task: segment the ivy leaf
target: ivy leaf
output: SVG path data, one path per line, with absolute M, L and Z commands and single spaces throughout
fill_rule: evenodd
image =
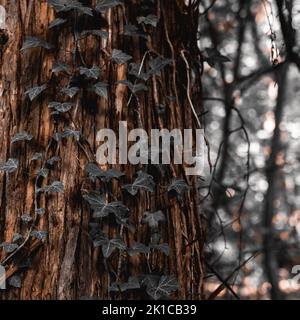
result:
M 157 113 L 160 114 L 164 114 L 166 111 L 166 106 L 162 104 L 158 104 L 155 109 L 156 109 Z
M 159 74 L 162 69 L 166 66 L 171 64 L 172 62 L 172 60 L 171 59 L 167 59 L 159 57 L 156 58 L 149 61 L 149 65 L 151 69 L 150 70 L 150 74 Z
M 121 202 L 119 201 L 115 201 L 108 203 L 106 201 L 105 196 L 97 192 L 93 191 L 83 196 L 84 199 L 89 203 L 91 207 L 94 212 L 93 217 L 96 218 L 101 218 L 107 216 L 111 213 L 115 214 L 117 216 L 122 216 L 126 213 L 128 212 L 128 208 Z
M 92 68 L 80 67 L 79 69 L 80 75 L 85 75 L 87 78 L 92 79 L 98 79 L 98 78 L 100 74 L 100 69 L 99 67 L 94 65 Z
M 53 165 L 55 162 L 58 162 L 62 159 L 58 156 L 55 156 L 51 157 L 51 158 L 47 160 L 47 164 Z
M 124 173 L 119 171 L 120 170 L 117 170 L 113 168 L 109 169 L 105 171 L 103 171 L 103 176 L 102 174 L 101 180 L 105 182 L 109 182 L 112 178 L 118 179 L 122 176 L 124 176 Z
M 143 16 L 137 17 L 137 20 L 139 24 L 143 23 L 147 25 L 153 25 L 151 26 L 156 27 L 159 21 L 159 19 L 156 15 L 150 14 L 145 17 Z
M 148 89 L 145 85 L 141 83 L 137 84 L 132 84 L 130 81 L 126 80 L 121 80 L 117 82 L 127 86 L 133 94 L 139 93 L 137 92 L 144 90 L 142 91 L 147 91 Z
M 84 195 L 83 194 L 83 198 L 89 203 L 92 208 L 96 208 L 102 205 L 103 201 L 102 199 L 103 195 L 96 191 L 92 191 L 88 193 Z
M 27 37 L 24 42 L 22 48 L 19 50 L 22 51 L 31 48 L 42 47 L 46 49 L 50 49 L 54 47 L 53 46 L 45 41 L 46 40 L 41 39 L 37 37 Z
M 177 195 L 182 195 L 183 193 L 188 191 L 190 187 L 188 185 L 184 180 L 180 179 L 178 180 L 174 180 L 168 187 L 168 192 L 175 191 Z
M 130 63 L 128 72 L 130 75 L 134 75 L 137 78 L 146 81 L 150 78 L 151 74 L 149 73 L 144 73 L 141 69 L 141 65 L 136 63 Z
M 148 224 L 150 228 L 157 228 L 160 221 L 165 221 L 165 216 L 161 210 L 157 211 L 152 213 L 147 211 L 144 214 L 144 216 L 142 220 L 143 223 L 147 223 Z
M 107 39 L 109 35 L 110 34 L 106 31 L 100 30 L 83 30 L 85 31 L 81 32 L 81 35 L 84 36 L 91 34 L 97 36 L 99 36 L 105 39 Z
M 8 173 L 12 173 L 17 170 L 19 164 L 19 160 L 14 158 L 9 158 L 7 162 L 0 164 L 0 171 L 4 171 Z
M 18 133 L 11 139 L 11 143 L 16 143 L 14 142 L 26 140 L 28 141 L 32 140 L 33 136 L 24 131 Z
M 70 87 L 68 88 L 64 88 L 60 91 L 65 94 L 69 97 L 72 98 L 76 95 L 79 90 L 79 88 L 77 87 Z
M 28 214 L 24 214 L 21 216 L 21 220 L 25 222 L 26 223 L 27 223 L 33 220 L 33 218 Z
M 57 102 L 53 101 L 54 102 L 50 102 L 48 105 L 49 108 L 54 108 L 57 112 L 62 113 L 64 113 L 68 111 L 72 108 L 73 104 L 73 103 L 66 102 L 64 103 Z
M 118 179 L 125 174 L 113 168 L 105 171 L 100 169 L 96 164 L 92 163 L 88 163 L 85 168 L 86 173 L 88 174 L 90 179 L 95 182 L 95 178 L 99 178 L 103 181 L 108 182 L 113 178 Z
M 46 186 L 44 189 L 44 191 L 50 193 L 48 192 L 53 192 L 64 193 L 64 186 L 62 182 L 58 181 L 54 181 L 51 185 Z
M 109 9 L 121 4 L 122 4 L 122 1 L 118 0 L 98 0 L 97 4 L 96 5 L 96 10 L 102 12 L 102 13 Z
M 97 82 L 97 83 L 93 85 L 91 90 L 95 92 L 97 95 L 102 97 L 106 99 L 108 99 L 108 95 L 107 84 L 102 82 Z
M 118 215 L 118 213 L 123 211 L 127 212 L 128 210 L 126 206 L 121 202 L 117 201 L 113 201 L 115 202 L 106 203 L 104 202 L 96 208 L 93 208 L 94 210 L 93 218 L 101 218 L 107 216 L 111 213 Z
M 54 62 L 52 69 L 52 70 L 53 73 L 57 73 L 62 71 L 68 73 L 66 74 L 70 74 L 70 72 L 71 66 L 70 66 L 67 64 L 57 61 L 58 62 Z
M 111 239 L 106 242 L 102 244 L 102 251 L 103 255 L 105 258 L 109 258 L 109 257 L 116 248 L 117 248 L 120 250 L 126 250 L 126 246 L 122 239 L 117 238 L 115 239 Z
M 70 137 L 74 137 L 76 141 L 79 141 L 81 137 L 81 132 L 79 131 L 73 130 L 72 128 L 66 127 L 63 132 L 62 135 L 63 138 Z
M 115 282 L 109 287 L 109 291 L 112 292 L 117 292 L 121 291 L 122 292 L 133 289 L 139 289 L 140 287 L 139 280 L 135 277 L 129 277 L 128 280 L 128 282 L 120 284 L 119 284 Z
M 34 230 L 29 234 L 33 237 L 39 240 L 45 240 L 47 238 L 48 234 L 48 232 L 46 231 L 38 230 Z
M 14 233 L 13 236 L 12 242 L 13 240 L 13 242 L 17 242 L 19 240 L 23 239 L 23 236 L 22 235 L 18 233 Z
M 127 214 L 128 214 L 129 210 L 126 206 L 127 211 L 123 210 L 122 213 L 120 210 L 115 216 L 116 222 L 120 225 L 121 225 L 127 228 L 130 232 L 134 233 L 135 231 L 135 227 L 132 225 L 128 223 L 128 218 L 124 217 L 121 217 Z
M 43 158 L 43 154 L 41 153 L 34 153 L 31 158 L 30 161 L 32 161 L 39 160 Z
M 66 10 L 67 2 L 67 0 L 47 0 L 48 3 L 54 7 L 54 8 L 57 12 L 64 11 Z
M 141 243 L 136 243 L 132 245 L 128 250 L 128 254 L 131 256 L 133 256 L 139 253 L 148 254 L 150 252 L 150 248 L 145 245 Z
M 41 94 L 47 87 L 47 85 L 45 84 L 41 86 L 34 87 L 26 91 L 25 94 L 27 94 L 32 102 L 34 99 L 35 98 Z
M 95 178 L 100 177 L 102 176 L 104 171 L 99 168 L 95 163 L 94 163 L 91 162 L 86 165 L 85 170 L 89 177 L 94 183 L 95 179 Z
M 18 245 L 14 243 L 9 243 L 3 242 L 5 243 L 1 243 L 0 245 L 4 250 L 5 252 L 10 253 L 14 251 L 18 248 Z
M 71 10 L 76 10 L 80 11 L 85 14 L 92 16 L 93 16 L 92 9 L 88 7 L 83 5 L 82 3 L 77 0 L 47 0 L 48 3 L 54 7 L 57 12 L 67 12 Z
M 138 171 L 138 176 L 134 182 L 132 183 L 134 184 L 127 184 L 122 187 L 124 189 L 132 195 L 135 196 L 138 192 L 139 190 L 143 190 L 147 191 L 152 192 L 154 191 L 155 183 L 152 176 L 142 171 Z
M 16 288 L 21 288 L 22 284 L 20 276 L 16 275 L 12 275 L 14 276 L 11 276 L 8 280 L 9 285 Z
M 50 29 L 63 24 L 67 21 L 66 19 L 58 18 L 56 19 L 54 19 L 49 25 L 48 29 Z
M 178 283 L 175 277 L 171 276 L 161 276 L 157 285 L 153 285 L 155 284 L 153 282 L 149 282 L 147 286 L 147 292 L 152 298 L 156 300 L 160 299 L 164 297 L 169 297 L 172 292 L 176 291 L 179 287 Z
M 135 25 L 130 24 L 126 24 L 124 28 L 124 35 L 129 36 L 137 36 L 143 38 L 147 40 L 147 34 L 144 34 L 146 33 L 140 31 Z
M 151 244 L 150 247 L 154 249 L 156 249 L 160 251 L 166 255 L 167 257 L 169 254 L 169 247 L 168 243 L 163 243 L 161 244 Z
M 213 48 L 205 48 L 203 55 L 204 61 L 205 61 L 212 67 L 213 67 L 217 64 L 215 63 L 224 63 L 232 61 L 227 57 L 221 54 L 217 49 Z
M 132 56 L 129 55 L 120 50 L 116 49 L 113 49 L 112 54 L 112 60 L 118 64 L 123 64 L 132 59 Z
M 42 177 L 47 178 L 47 177 L 49 173 L 49 169 L 45 168 L 42 168 L 42 169 L 38 171 L 37 175 Z
M 42 215 L 45 214 L 46 211 L 45 208 L 37 208 L 39 209 L 35 209 L 37 210 L 35 211 L 38 215 Z

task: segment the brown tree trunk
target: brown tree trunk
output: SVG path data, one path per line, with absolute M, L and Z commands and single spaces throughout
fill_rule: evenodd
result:
M 171 165 L 157 181 L 154 194 L 142 190 L 134 197 L 125 196 L 118 181 L 114 181 L 110 187 L 114 199 L 122 200 L 130 210 L 130 222 L 135 228 L 134 233 L 118 225 L 109 218 L 101 222 L 102 228 L 111 238 L 119 234 L 129 248 L 134 242 L 149 243 L 149 228 L 140 222 L 144 212 L 162 210 L 168 219 L 158 226 L 162 234 L 162 242 L 169 243 L 170 253 L 168 257 L 157 251 L 152 251 L 147 262 L 145 256 L 141 254 L 132 257 L 116 250 L 104 264 L 101 248 L 94 248 L 89 233 L 89 224 L 92 220 L 92 212 L 82 195 L 91 190 L 104 188 L 103 183 L 90 181 L 84 170 L 87 163 L 95 160 L 97 131 L 102 128 L 118 129 L 118 120 L 128 121 L 128 129 L 142 127 L 148 131 L 153 128 L 197 128 L 197 123 L 188 100 L 189 94 L 197 111 L 201 110 L 201 86 L 199 70 L 200 57 L 197 42 L 198 15 L 197 8 L 185 7 L 184 1 L 156 1 L 151 12 L 160 18 L 156 28 L 145 24 L 143 29 L 149 33 L 147 40 L 137 36 L 124 36 L 125 21 L 137 25 L 136 18 L 140 14 L 142 4 L 137 0 L 128 1 L 105 12 L 100 20 L 100 14 L 95 12 L 93 17 L 72 12 L 63 13 L 66 18 L 89 29 L 102 29 L 110 32 L 107 40 L 91 35 L 79 41 L 76 49 L 72 25 L 48 29 L 50 22 L 59 16 L 46 1 L 34 0 L 0 1 L 7 11 L 6 29 L 2 32 L 8 36 L 8 41 L 0 47 L 0 163 L 12 158 L 19 159 L 18 169 L 12 173 L 0 171 L 0 242 L 11 243 L 14 233 L 22 234 L 25 240 L 18 242 L 21 246 L 14 255 L 1 250 L 1 260 L 7 270 L 7 276 L 20 275 L 22 280 L 21 289 L 10 287 L 1 294 L 2 299 L 76 299 L 81 297 L 118 298 L 147 298 L 145 291 L 139 290 L 130 293 L 110 293 L 108 287 L 115 281 L 127 282 L 129 276 L 137 276 L 148 272 L 149 264 L 152 273 L 173 275 L 178 279 L 179 289 L 174 293 L 177 298 L 200 299 L 203 293 L 203 258 L 204 228 L 200 216 L 195 188 L 196 177 L 185 177 L 183 166 Z M 85 88 L 81 88 L 78 94 L 71 100 L 75 104 L 58 122 L 54 122 L 47 104 L 51 101 L 61 101 L 60 88 L 68 85 L 70 77 L 52 73 L 53 61 L 61 61 L 71 65 L 73 71 L 84 63 L 90 68 L 94 65 L 101 67 L 101 82 L 108 83 L 108 99 L 97 96 Z M 112 49 L 119 49 L 132 56 L 134 62 L 139 63 L 144 59 L 146 68 L 150 60 L 159 56 L 172 59 L 172 64 L 163 69 L 160 75 L 153 75 L 147 82 L 148 91 L 140 93 L 127 105 L 130 94 L 127 87 L 115 82 L 126 79 L 127 64 L 118 65 L 111 60 Z M 185 179 L 191 188 L 181 201 L 166 192 L 166 187 L 174 179 Z M 26 36 L 36 36 L 54 45 L 55 49 L 35 48 L 20 51 Z M 51 138 L 55 132 L 61 132 L 66 125 L 80 131 L 84 138 L 79 143 L 73 138 L 62 139 L 59 143 Z M 44 193 L 35 197 L 36 187 L 48 185 L 54 181 L 62 181 L 65 193 Z M 131 183 L 135 178 L 139 166 L 126 165 L 115 168 L 126 172 L 125 182 Z M 47 89 L 31 101 L 25 93 L 27 89 L 47 83 Z M 32 223 L 32 230 L 43 230 L 48 232 L 46 240 L 26 239 Z M 33 136 L 32 140 L 11 143 L 12 136 L 24 130 Z M 46 166 L 50 169 L 47 178 L 36 178 L 37 171 Z M 49 166 L 45 162 L 53 156 L 59 156 L 61 160 Z M 34 220 L 27 225 L 20 217 L 26 213 Z M 30 161 L 35 152 L 43 152 L 43 159 Z M 160 115 L 155 107 L 161 104 L 165 105 L 165 112 Z M 47 209 L 44 214 L 38 216 L 35 212 L 36 207 Z M 94 8 L 95 2 L 84 1 Z M 31 261 L 30 265 L 24 267 L 29 257 Z M 192 87 L 186 86 L 189 80 Z

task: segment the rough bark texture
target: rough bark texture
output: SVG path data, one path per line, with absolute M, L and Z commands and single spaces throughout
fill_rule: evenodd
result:
M 58 179 L 63 182 L 65 189 L 63 194 L 41 195 L 38 206 L 46 208 L 46 214 L 37 218 L 36 228 L 48 231 L 48 236 L 45 242 L 29 240 L 16 256 L 5 263 L 10 275 L 14 274 L 30 254 L 32 259 L 30 267 L 21 270 L 22 289 L 11 288 L 1 294 L 2 299 L 73 299 L 87 297 L 111 298 L 108 292 L 109 277 L 99 248 L 94 248 L 88 233 L 91 212 L 81 193 L 96 187 L 87 179 L 84 169 L 87 162 L 94 159 L 97 143 L 95 139 L 97 131 L 102 128 L 118 129 L 118 120 L 126 120 L 131 128 L 142 127 L 148 130 L 155 128 L 196 128 L 197 124 L 187 98 L 189 93 L 196 110 L 201 111 L 201 84 L 196 61 L 200 61 L 197 45 L 197 12 L 185 7 L 184 1 L 157 1 L 154 13 L 161 18 L 156 29 L 151 29 L 147 42 L 137 37 L 126 37 L 122 34 L 124 29 L 124 17 L 134 24 L 140 8 L 140 1 L 127 1 L 125 5 L 110 9 L 104 14 L 107 24 L 102 26 L 109 31 L 109 39 L 105 40 L 91 36 L 79 42 L 78 50 L 82 53 L 74 58 L 74 40 L 69 28 L 63 28 L 48 30 L 48 25 L 55 17 L 55 11 L 44 1 L 34 0 L 0 1 L 7 11 L 7 28 L 8 42 L 0 48 L 0 160 L 5 161 L 9 158 L 16 158 L 20 161 L 18 170 L 11 174 L 0 172 L 0 242 L 11 242 L 14 232 L 26 235 L 28 229 L 20 219 L 22 214 L 27 213 L 34 216 L 34 192 L 35 176 L 45 160 L 29 161 L 34 152 L 44 152 L 46 160 L 53 156 L 61 156 L 61 161 L 53 166 L 48 177 L 42 181 L 42 186 Z M 180 288 L 174 295 L 179 298 L 200 298 L 203 291 L 203 256 L 204 230 L 200 217 L 195 188 L 191 190 L 182 203 L 167 194 L 165 187 L 174 177 L 183 178 L 193 187 L 197 179 L 185 176 L 183 167 L 171 166 L 169 171 L 161 178 L 154 194 L 141 192 L 135 197 L 125 198 L 117 182 L 113 182 L 112 189 L 115 198 L 122 199 L 130 209 L 130 220 L 137 229 L 133 234 L 124 229 L 122 235 L 128 246 L 135 241 L 147 243 L 149 239 L 147 228 L 140 222 L 145 210 L 164 210 L 168 219 L 163 225 L 163 242 L 169 242 L 171 254 L 167 258 L 161 253 L 152 254 L 150 260 L 153 271 L 160 272 L 167 271 L 178 278 Z M 52 74 L 51 69 L 54 61 L 64 61 L 73 66 L 81 64 L 82 58 L 88 66 L 97 65 L 102 67 L 102 80 L 109 84 L 109 100 L 97 97 L 82 88 L 74 100 L 75 106 L 65 117 L 65 122 L 79 130 L 87 140 L 81 147 L 72 139 L 66 139 L 59 143 L 54 142 L 51 137 L 55 131 L 63 128 L 63 124 L 53 124 L 47 103 L 59 99 L 60 95 L 57 88 L 68 85 L 68 78 Z M 114 83 L 126 78 L 126 65 L 118 66 L 110 61 L 110 55 L 113 48 L 120 49 L 133 56 L 133 62 L 141 62 L 145 52 L 149 50 L 148 57 L 160 55 L 173 59 L 173 65 L 164 70 L 160 76 L 153 76 L 147 92 L 139 95 L 139 105 L 134 100 L 128 108 L 127 103 L 130 94 L 125 86 Z M 110 260 L 111 268 L 119 272 L 120 278 L 126 281 L 129 276 L 146 272 L 144 258 L 139 256 L 131 257 L 115 252 Z M 25 36 L 38 36 L 55 45 L 57 49 L 49 50 L 36 48 L 19 52 Z M 25 89 L 48 82 L 48 89 L 32 102 L 24 95 Z M 33 135 L 32 141 L 11 144 L 11 137 L 23 130 Z M 126 172 L 126 181 L 132 181 L 138 168 L 128 165 L 116 167 Z M 103 223 L 103 229 L 113 237 L 118 229 L 112 221 Z M 138 292 L 130 295 L 115 295 L 114 298 L 144 298 L 146 293 Z M 156 112 L 156 106 L 167 101 L 166 114 L 161 115 Z M 102 23 L 98 15 L 87 29 L 99 29 Z M 187 74 L 194 79 L 191 89 L 187 92 Z M 186 64 L 182 58 L 181 50 L 186 50 L 185 55 L 191 69 L 187 71 Z M 175 96 L 176 100 L 168 101 L 165 96 Z M 2 261 L 8 255 L 1 250 Z M 111 272 L 110 281 L 116 280 Z

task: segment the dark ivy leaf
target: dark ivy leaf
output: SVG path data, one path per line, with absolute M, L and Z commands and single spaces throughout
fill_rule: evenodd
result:
M 107 10 L 123 3 L 122 1 L 118 0 L 98 0 L 96 6 L 96 10 L 101 12 L 105 12 Z
M 84 36 L 91 34 L 97 36 L 99 36 L 105 39 L 107 39 L 109 35 L 110 34 L 106 31 L 100 30 L 83 30 L 85 31 L 81 32 L 81 35 Z
M 4 250 L 5 252 L 10 253 L 14 251 L 18 248 L 18 245 L 14 243 L 9 243 L 3 242 L 5 243 L 1 243 L 0 245 Z
M 13 236 L 12 242 L 13 240 L 13 242 L 17 242 L 19 240 L 23 239 L 23 236 L 22 235 L 18 233 L 14 233 Z
M 108 95 L 107 84 L 102 82 L 98 82 L 92 86 L 91 90 L 95 92 L 97 95 L 102 97 L 106 99 L 108 99 Z
M 172 62 L 172 60 L 171 59 L 167 59 L 160 57 L 158 57 L 149 61 L 149 65 L 151 69 L 150 72 L 150 74 L 159 74 L 162 69 L 166 66 L 171 64 Z
M 120 50 L 116 49 L 113 49 L 112 54 L 112 60 L 118 64 L 122 64 L 127 62 L 128 61 L 132 59 L 132 56 L 129 55 Z
M 188 191 L 190 187 L 188 185 L 184 180 L 180 179 L 178 180 L 174 180 L 168 187 L 168 192 L 173 191 L 175 191 L 178 195 L 182 195 L 183 193 Z
M 124 215 L 128 213 L 129 210 L 126 206 L 127 211 L 125 213 L 125 209 L 122 213 L 121 211 L 115 215 L 116 222 L 120 225 L 124 226 L 126 228 L 131 232 L 134 233 L 135 231 L 135 227 L 132 225 L 128 223 L 128 218 L 124 217 L 121 216 Z M 121 212 L 121 214 L 119 213 Z
M 58 18 L 56 19 L 55 19 L 50 23 L 48 28 L 50 29 L 63 24 L 67 21 L 66 19 Z
M 141 68 L 141 64 L 134 63 L 130 63 L 129 65 L 129 69 L 128 73 L 131 75 L 133 75 L 139 79 L 146 81 L 150 78 L 151 74 L 149 73 L 144 73 Z
M 103 255 L 105 258 L 109 258 L 109 257 L 116 248 L 117 248 L 120 250 L 126 250 L 126 246 L 122 239 L 117 238 L 115 239 L 111 239 L 106 242 L 102 244 L 102 251 Z
M 61 136 L 64 138 L 69 137 L 74 137 L 76 141 L 79 141 L 81 137 L 81 132 L 79 131 L 73 130 L 72 128 L 66 127 L 63 132 Z
M 148 89 L 144 84 L 140 83 L 136 84 L 132 84 L 129 80 L 121 80 L 117 82 L 127 86 L 133 94 L 135 94 L 139 92 L 140 91 L 147 91 Z
M 48 234 L 48 232 L 46 231 L 38 230 L 34 230 L 29 234 L 33 237 L 39 240 L 45 240 L 47 238 Z
M 62 63 L 58 61 L 54 63 L 52 68 L 52 72 L 57 73 L 62 71 L 67 73 L 68 75 L 70 72 L 71 66 L 67 65 L 69 64 Z
M 43 158 L 43 154 L 41 153 L 34 153 L 31 158 L 30 160 L 32 161 L 39 160 Z
M 94 210 L 93 218 L 101 218 L 111 213 L 115 214 L 117 217 L 120 213 L 122 215 L 126 212 L 128 212 L 128 209 L 122 202 L 118 201 L 113 201 L 115 202 L 106 203 L 102 203 L 102 205 L 96 208 L 93 208 Z
M 46 192 L 49 193 L 49 192 L 53 192 L 64 193 L 64 186 L 62 182 L 60 181 L 55 181 L 50 185 L 46 186 L 42 189 Z
M 175 277 L 173 276 L 161 276 L 157 285 L 156 286 L 153 282 L 149 282 L 147 286 L 147 292 L 152 298 L 156 300 L 160 299 L 164 297 L 169 297 L 172 292 L 176 291 L 179 287 L 178 283 Z
M 156 27 L 159 21 L 159 19 L 156 15 L 150 14 L 149 15 L 145 17 L 143 16 L 137 17 L 137 20 L 139 24 L 143 23 L 147 25 L 153 25 L 151 26 Z
M 156 106 L 156 110 L 158 114 L 164 114 L 166 110 L 166 109 L 165 105 L 161 104 L 160 104 Z
M 47 177 L 49 173 L 49 169 L 45 168 L 43 168 L 39 170 L 37 174 L 39 176 L 46 178 Z
M 27 133 L 28 132 L 22 131 L 13 136 L 12 140 L 11 138 L 11 143 L 14 143 L 18 141 L 23 141 L 25 140 L 30 141 L 33 137 L 32 135 Z
M 62 159 L 58 156 L 54 156 L 49 159 L 47 161 L 48 164 L 52 165 L 56 162 L 58 162 Z
M 142 220 L 143 223 L 147 223 L 148 224 L 150 228 L 157 228 L 160 221 L 164 221 L 165 220 L 165 216 L 163 212 L 161 210 L 154 212 L 150 212 L 146 211 Z
M 40 86 L 34 87 L 26 91 L 25 94 L 29 96 L 30 100 L 33 101 L 33 99 L 40 95 L 47 87 L 47 85 L 45 84 Z
M 7 162 L 0 164 L 0 171 L 4 171 L 8 173 L 12 173 L 17 170 L 19 162 L 19 159 L 9 158 Z
M 169 254 L 169 245 L 167 243 L 164 243 L 160 244 L 151 244 L 150 247 L 154 249 L 158 250 L 165 254 L 167 257 Z
M 150 252 L 150 248 L 145 245 L 141 243 L 137 243 L 133 244 L 128 250 L 128 254 L 131 256 L 135 256 L 134 255 L 139 253 L 148 254 Z
M 113 178 L 118 179 L 125 174 L 113 168 L 105 171 L 100 169 L 95 163 L 88 163 L 85 168 L 86 173 L 87 173 L 92 181 L 95 181 L 95 178 L 99 178 L 103 181 L 108 182 Z
M 14 275 L 12 276 L 8 279 L 8 281 L 9 285 L 16 288 L 21 288 L 22 284 L 21 279 L 19 275 Z
M 54 7 L 57 12 L 67 12 L 71 10 L 77 10 L 83 13 L 88 15 L 93 16 L 92 9 L 88 7 L 83 5 L 80 1 L 76 0 L 47 0 L 48 3 Z
M 68 88 L 64 88 L 60 91 L 65 94 L 69 97 L 72 98 L 76 95 L 79 90 L 79 88 L 77 87 L 70 87 Z
M 126 24 L 124 28 L 124 35 L 129 36 L 136 36 L 141 37 L 147 40 L 147 34 L 141 31 L 134 25 L 130 24 Z
M 134 182 L 132 183 L 134 184 L 127 184 L 122 187 L 124 189 L 132 195 L 135 196 L 138 192 L 139 190 L 143 190 L 151 192 L 154 192 L 155 183 L 152 176 L 142 171 L 138 171 L 138 176 Z
M 39 208 L 34 211 L 39 215 L 41 215 L 45 214 L 46 211 L 45 208 Z
M 27 223 L 33 220 L 33 219 L 30 215 L 25 213 L 26 214 L 24 214 L 21 216 L 21 220 L 25 222 L 26 223 Z
M 93 217 L 96 218 L 101 218 L 107 216 L 112 213 L 113 214 L 118 217 L 121 216 L 121 217 L 125 215 L 128 211 L 128 209 L 123 203 L 119 201 L 107 202 L 104 195 L 94 191 L 84 195 L 83 194 L 83 198 L 89 203 L 91 207 L 94 212 Z
M 50 108 L 52 108 L 61 113 L 64 113 L 68 111 L 72 108 L 73 104 L 68 102 L 62 103 L 54 101 L 53 101 L 48 104 L 49 109 Z
M 212 67 L 214 67 L 216 63 L 224 63 L 232 61 L 227 57 L 221 54 L 217 49 L 213 48 L 205 48 L 203 55 L 205 61 Z
M 46 49 L 50 49 L 54 47 L 53 46 L 45 41 L 46 40 L 41 39 L 37 37 L 27 37 L 24 42 L 22 48 L 19 50 L 22 51 L 31 48 L 42 47 Z
M 120 284 L 119 284 L 115 282 L 109 287 L 109 291 L 113 291 L 116 292 L 120 291 L 123 292 L 129 290 L 135 289 L 139 289 L 140 287 L 139 280 L 135 277 L 129 277 L 128 280 L 128 282 Z
M 92 79 L 98 79 L 100 74 L 100 69 L 99 67 L 94 65 L 92 68 L 80 67 L 79 69 L 80 75 L 85 75 L 87 78 Z

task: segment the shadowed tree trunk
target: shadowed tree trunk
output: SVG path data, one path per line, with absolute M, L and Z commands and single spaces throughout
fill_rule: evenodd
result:
M 121 292 L 108 291 L 113 282 L 121 283 L 127 282 L 129 277 L 145 274 L 174 276 L 178 279 L 179 289 L 173 293 L 176 298 L 202 298 L 203 288 L 203 248 L 205 228 L 201 222 L 195 189 L 196 177 L 186 177 L 184 167 L 179 165 L 168 165 L 163 174 L 154 166 L 115 165 L 114 168 L 125 172 L 125 176 L 108 183 L 99 180 L 91 181 L 85 171 L 86 164 L 94 162 L 97 148 L 96 133 L 102 128 L 112 128 L 118 133 L 118 120 L 128 121 L 128 130 L 140 127 L 148 131 L 153 128 L 197 128 L 197 122 L 192 112 L 191 103 L 197 111 L 201 111 L 201 82 L 199 70 L 200 54 L 197 45 L 198 11 L 196 6 L 185 7 L 184 1 L 126 1 L 124 5 L 117 5 L 101 13 L 93 9 L 93 16 L 82 14 L 80 10 L 57 12 L 46 1 L 30 0 L 0 1 L 7 11 L 6 29 L 0 32 L 8 39 L 0 47 L 0 158 L 1 164 L 13 158 L 19 161 L 17 169 L 10 173 L 6 170 L 0 170 L 0 242 L 11 243 L 16 232 L 24 237 L 14 242 L 20 246 L 10 253 L 1 248 L 1 260 L 7 271 L 7 277 L 20 276 L 22 284 L 20 289 L 11 287 L 1 293 L 2 299 L 74 299 L 82 297 L 117 298 L 147 298 L 146 289 Z M 161 238 L 156 244 L 169 243 L 169 256 L 153 248 L 149 254 L 129 255 L 126 251 L 116 250 L 105 260 L 100 246 L 94 248 L 89 223 L 96 223 L 111 238 L 121 237 L 128 248 L 137 241 L 146 245 L 154 244 L 152 229 L 141 221 L 145 211 L 155 212 L 160 209 L 167 218 L 157 226 Z M 129 230 L 123 225 L 117 224 L 112 216 L 98 220 L 93 219 L 93 211 L 82 197 L 93 190 L 106 193 L 106 201 L 121 200 L 129 209 L 129 223 L 135 228 Z M 118 64 L 111 59 L 112 49 L 118 49 L 133 57 L 131 62 L 142 63 L 137 76 L 150 69 L 149 62 L 157 58 L 171 59 L 170 64 L 151 74 L 146 82 L 128 75 L 128 63 Z M 140 169 L 152 174 L 156 183 L 154 192 L 141 190 L 133 197 L 121 188 L 122 183 L 132 183 Z M 100 81 L 107 84 L 107 100 L 102 92 L 99 97 L 89 89 L 90 81 L 79 74 L 79 67 L 91 68 L 94 64 L 100 68 Z M 184 179 L 190 188 L 187 193 L 174 195 L 166 189 L 174 179 Z M 148 90 L 139 92 L 132 96 L 127 86 L 116 82 L 127 79 L 146 84 Z M 50 49 L 44 44 L 20 51 L 25 40 L 29 36 L 39 37 L 54 46 Z M 73 102 L 72 108 L 67 111 L 53 114 L 48 105 L 51 101 Z M 66 126 L 80 132 L 81 138 L 71 137 L 56 139 Z M 51 185 L 55 181 L 60 181 L 64 187 L 64 192 L 41 192 L 41 188 Z M 137 24 L 136 17 L 154 14 L 159 19 L 155 28 L 155 22 Z M 30 141 L 12 141 L 12 136 L 25 131 L 33 137 Z M 26 90 L 44 84 L 46 88 L 31 100 Z M 67 71 L 53 72 L 53 66 L 58 60 L 71 66 Z M 60 89 L 68 87 L 79 87 L 77 94 L 70 99 Z M 92 34 L 81 36 L 83 30 L 100 30 L 108 32 L 108 37 Z M 49 23 L 59 17 L 67 21 L 49 30 Z M 137 26 L 141 36 L 134 31 L 127 35 L 125 23 Z M 29 236 L 30 232 L 39 230 L 48 232 L 33 236 Z M 95 8 L 95 2 L 81 1 L 87 6 Z M 41 158 L 31 160 L 35 153 L 43 153 Z M 102 166 L 101 170 L 107 170 L 110 166 Z M 28 222 L 24 221 L 29 215 L 32 220 Z M 45 207 L 45 213 L 36 209 Z

